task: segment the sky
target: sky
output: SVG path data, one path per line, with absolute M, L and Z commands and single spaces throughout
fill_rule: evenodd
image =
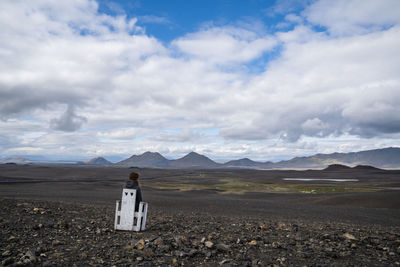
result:
M 116 1 L 106 0 L 1 0 L 0 5 L 0 157 L 23 155 L 29 157 L 40 156 L 50 159 L 73 159 L 82 160 L 100 156 L 115 161 L 148 151 L 158 152 L 170 159 L 181 157 L 194 150 L 217 161 L 222 161 L 247 157 L 259 161 L 275 161 L 319 153 L 350 152 L 400 145 L 400 0 L 211 0 L 194 1 L 176 0 L 166 1 L 146 0 Z

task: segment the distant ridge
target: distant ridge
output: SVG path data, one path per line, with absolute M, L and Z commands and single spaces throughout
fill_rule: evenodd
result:
M 195 152 L 191 152 L 183 157 L 178 159 L 172 160 L 167 159 L 157 152 L 146 152 L 140 155 L 134 155 L 115 164 L 119 166 L 155 168 L 175 168 L 179 169 L 190 168 L 235 168 L 280 169 L 324 169 L 328 171 L 349 169 L 360 170 L 372 169 L 379 170 L 378 168 L 400 168 L 400 148 L 389 147 L 387 148 L 355 152 L 345 153 L 318 154 L 306 157 L 296 157 L 290 160 L 275 162 L 259 162 L 246 158 L 229 161 L 223 164 L 218 163 L 205 156 Z
M 228 167 L 246 168 L 250 167 L 261 168 L 265 168 L 266 166 L 266 164 L 261 162 L 257 162 L 249 159 L 250 158 L 245 158 L 237 160 L 232 160 L 225 163 L 221 166 Z
M 146 152 L 141 155 L 134 155 L 127 159 L 119 162 L 116 164 L 119 165 L 133 167 L 157 167 L 155 168 L 169 167 L 169 160 L 162 156 L 160 153 L 156 152 L 148 152 L 150 151 Z
M 325 167 L 324 171 L 338 171 L 349 170 L 352 168 L 350 167 L 345 165 L 337 164 L 333 164 L 329 165 L 326 169 Z
M 171 161 L 170 166 L 174 168 L 215 168 L 220 166 L 221 165 L 213 161 L 207 157 L 203 155 L 201 155 L 195 152 L 190 152 L 190 153 L 183 157 L 179 159 Z
M 32 163 L 32 161 L 26 158 L 22 157 L 16 157 L 12 158 L 8 158 L 0 159 L 0 163 L 4 163 L 5 164 L 7 163 L 22 164 Z
M 94 158 L 84 162 L 84 164 L 89 165 L 108 165 L 112 164 L 111 162 L 102 157 L 97 157 L 95 158 Z
M 125 167 L 166 168 L 201 168 L 205 169 L 210 168 L 238 168 L 261 169 L 309 169 L 344 170 L 344 168 L 351 168 L 355 170 L 376 170 L 388 168 L 400 169 L 400 148 L 393 147 L 378 149 L 346 153 L 318 154 L 305 157 L 296 157 L 292 159 L 278 162 L 260 162 L 245 158 L 236 160 L 232 160 L 222 164 L 218 163 L 203 155 L 192 152 L 178 159 L 169 160 L 157 152 L 146 152 L 140 155 L 134 155 L 113 165 Z M 14 163 L 18 164 L 35 163 L 40 163 L 40 161 L 32 161 L 23 157 L 0 159 L 0 163 Z M 100 165 L 107 165 L 112 163 L 101 157 L 84 162 L 80 162 L 77 164 Z
M 367 165 L 358 165 L 354 167 L 353 168 L 353 169 L 358 170 L 365 170 L 369 171 L 367 170 L 374 171 L 382 171 L 382 169 Z
M 346 171 L 350 170 L 363 171 L 383 171 L 383 170 L 372 166 L 366 165 L 358 165 L 354 167 L 350 167 L 345 165 L 337 164 L 333 164 L 331 165 L 330 165 L 326 168 L 322 170 L 325 171 Z
M 324 154 L 318 154 L 307 157 L 297 157 L 287 161 L 283 161 L 271 164 L 270 165 L 271 168 L 325 168 L 332 164 L 339 164 L 352 166 L 365 165 L 373 166 L 379 168 L 400 168 L 400 148 L 389 147 L 388 148 L 369 150 L 357 152 Z

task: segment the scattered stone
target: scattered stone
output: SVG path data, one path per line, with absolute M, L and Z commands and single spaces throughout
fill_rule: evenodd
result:
M 348 224 L 342 224 L 318 222 L 277 222 L 273 220 L 258 221 L 257 219 L 245 217 L 226 217 L 196 213 L 168 214 L 162 210 L 153 210 L 149 213 L 148 230 L 141 232 L 113 231 L 114 208 L 110 207 L 38 201 L 19 206 L 14 200 L 1 199 L 0 206 L 1 257 L 0 265 L 5 266 L 173 266 L 270 266 L 334 266 L 339 264 L 343 266 L 396 266 L 400 261 L 400 228 L 393 227 L 389 229 L 366 226 L 361 227 Z M 43 216 L 38 214 L 43 210 L 47 210 Z M 37 213 L 33 212 L 34 207 L 38 208 Z
M 349 233 L 346 233 L 342 235 L 347 239 L 352 240 L 356 240 L 355 236 Z
M 6 257 L 11 255 L 11 252 L 9 250 L 5 250 L 2 254 L 3 257 Z
M 138 241 L 135 245 L 136 249 L 141 250 L 144 248 L 145 243 L 144 239 L 142 239 Z
M 210 241 L 207 241 L 205 242 L 204 243 L 207 248 L 212 248 L 214 244 L 214 243 Z
M 14 263 L 14 259 L 10 257 L 7 258 L 2 261 L 2 264 L 3 266 L 12 265 L 10 264 Z
M 216 246 L 217 250 L 224 252 L 226 252 L 230 251 L 230 246 L 227 245 L 222 243 L 218 243 Z

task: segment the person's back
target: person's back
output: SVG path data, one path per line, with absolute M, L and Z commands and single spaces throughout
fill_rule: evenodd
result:
M 129 179 L 126 183 L 125 188 L 130 189 L 135 189 L 136 191 L 135 212 L 139 210 L 139 205 L 142 200 L 141 187 L 140 189 L 139 180 L 139 174 L 134 172 L 132 172 L 129 177 Z

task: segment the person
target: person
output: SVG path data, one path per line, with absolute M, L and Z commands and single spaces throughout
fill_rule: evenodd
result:
M 135 172 L 131 172 L 129 176 L 129 180 L 126 183 L 125 188 L 130 189 L 135 189 L 136 191 L 136 198 L 135 207 L 135 211 L 136 213 L 139 209 L 139 205 L 142 200 L 141 187 L 140 189 L 139 178 L 139 174 Z

